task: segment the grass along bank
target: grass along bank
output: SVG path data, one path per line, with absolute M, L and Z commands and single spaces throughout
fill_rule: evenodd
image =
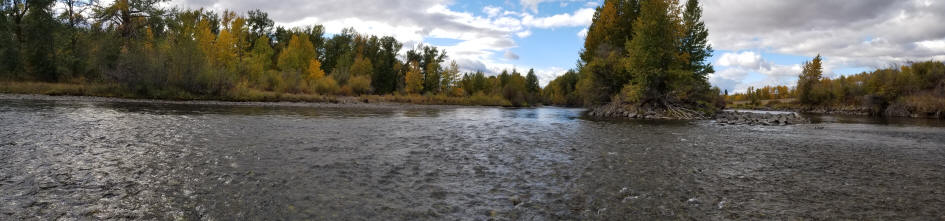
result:
M 119 84 L 97 83 L 56 83 L 36 82 L 0 81 L 0 93 L 19 94 L 35 94 L 57 96 L 87 96 L 117 98 L 171 100 L 175 101 L 192 100 L 211 100 L 245 102 L 302 102 L 325 103 L 350 103 L 354 102 L 369 103 L 399 103 L 423 105 L 452 105 L 475 106 L 500 106 L 509 107 L 514 106 L 509 100 L 497 95 L 485 95 L 481 93 L 461 97 L 442 95 L 399 94 L 379 95 L 343 96 L 297 93 L 281 93 L 244 88 L 240 89 L 233 89 L 222 95 L 196 95 L 181 91 L 152 91 L 144 95 Z

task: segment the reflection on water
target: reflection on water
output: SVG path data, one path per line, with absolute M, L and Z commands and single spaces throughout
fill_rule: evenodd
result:
M 354 219 L 476 219 L 544 220 L 633 219 L 777 219 L 794 218 L 855 219 L 866 217 L 881 219 L 934 218 L 943 216 L 945 193 L 945 133 L 939 124 L 906 121 L 882 122 L 820 117 L 822 124 L 779 127 L 721 126 L 699 121 L 597 121 L 581 118 L 582 109 L 554 108 L 515 109 L 501 108 L 331 108 L 199 105 L 72 101 L 0 100 L 0 220 L 41 219 L 160 219 L 208 220 L 309 219 L 323 220 Z
M 862 124 L 892 126 L 910 126 L 933 127 L 945 127 L 945 120 L 938 119 L 916 118 L 894 117 L 878 117 L 862 116 L 840 115 L 807 114 L 807 116 L 811 118 L 812 122 L 818 123 Z

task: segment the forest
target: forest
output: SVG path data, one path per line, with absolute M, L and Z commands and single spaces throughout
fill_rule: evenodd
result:
M 708 31 L 701 17 L 703 12 L 697 0 L 689 0 L 682 4 L 675 0 L 607 0 L 596 11 L 576 68 L 550 82 L 543 90 L 543 95 L 549 103 L 558 105 L 581 106 L 596 108 L 610 108 L 619 111 L 650 112 L 654 111 L 670 118 L 690 118 L 714 112 L 724 104 L 718 88 L 711 87 L 706 77 L 715 70 L 707 60 L 714 51 L 708 43 Z
M 244 13 L 229 11 L 217 12 L 200 9 L 193 10 L 161 7 L 168 0 L 117 0 L 107 6 L 91 0 L 1 0 L 0 8 L 0 92 L 62 94 L 170 99 L 215 99 L 244 101 L 292 100 L 325 101 L 337 96 L 360 96 L 385 101 L 446 104 L 529 106 L 541 103 L 541 89 L 533 69 L 524 74 L 510 69 L 489 77 L 482 72 L 461 73 L 455 61 L 448 62 L 447 52 L 430 45 L 418 45 L 401 53 L 405 46 L 395 38 L 362 34 L 351 28 L 332 34 L 326 34 L 324 26 L 316 25 L 299 28 L 288 28 L 275 25 L 266 12 L 255 10 Z
M 865 111 L 873 115 L 911 116 L 920 117 L 945 117 L 945 63 L 937 61 L 911 62 L 905 65 L 898 65 L 852 75 L 842 75 L 832 78 L 824 76 L 822 58 L 819 54 L 810 61 L 804 63 L 796 85 L 792 87 L 784 86 L 767 86 L 760 88 L 748 88 L 746 92 L 727 95 L 726 100 L 733 103 L 735 107 L 753 108 L 762 107 L 782 109 L 839 109 L 851 107 Z

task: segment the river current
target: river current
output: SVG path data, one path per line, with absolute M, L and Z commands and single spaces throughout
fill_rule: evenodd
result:
M 584 118 L 581 109 L 553 108 L 420 107 L 358 106 L 264 106 L 199 103 L 190 104 L 108 101 L 83 98 L 27 99 L 0 97 L 0 220 L 83 220 L 92 219 L 215 220 L 564 220 L 712 219 L 945 219 L 945 127 L 939 121 L 901 120 L 815 116 L 815 124 L 777 127 L 718 125 L 711 121 L 603 121 Z

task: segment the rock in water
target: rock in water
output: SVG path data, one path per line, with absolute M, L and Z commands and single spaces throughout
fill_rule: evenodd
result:
M 796 113 L 777 114 L 765 113 L 757 113 L 733 111 L 725 111 L 717 114 L 715 117 L 716 122 L 720 124 L 733 125 L 753 125 L 776 126 L 781 126 L 793 124 L 810 123 L 807 119 L 802 117 Z

